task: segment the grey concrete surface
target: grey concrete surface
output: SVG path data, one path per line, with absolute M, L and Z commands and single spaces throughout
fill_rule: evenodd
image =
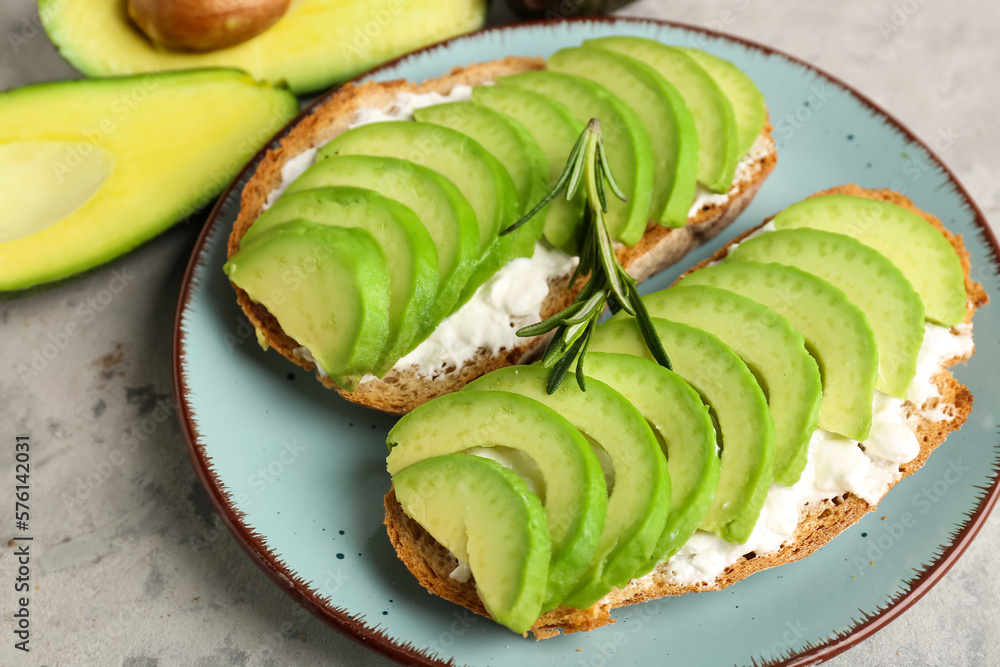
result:
M 188 459 L 171 404 L 171 331 L 181 276 L 202 221 L 198 218 L 180 225 L 139 250 L 86 277 L 40 293 L 0 303 L 0 498 L 3 510 L 0 514 L 0 665 L 120 665 L 124 667 L 311 665 L 383 665 L 387 662 L 313 619 L 266 578 L 220 525 Z M 991 219 L 1000 221 L 1000 117 L 998 10 L 992 0 L 850 0 L 816 3 L 743 0 L 647 0 L 628 7 L 623 13 L 673 19 L 716 28 L 774 46 L 812 62 L 860 88 L 924 138 L 951 126 L 958 138 L 944 157 Z M 880 665 L 1000 665 L 1000 519 L 994 516 L 954 569 L 904 616 L 829 664 L 841 667 Z M 18 433 L 30 433 L 33 444 L 32 493 L 34 542 L 31 654 L 25 655 L 12 649 L 14 548 L 5 542 L 13 532 L 10 445 Z M 0 6 L 0 89 L 75 76 L 36 25 L 32 0 L 5 0 Z M 22 377 L 14 370 L 71 323 L 78 326 L 36 376 Z M 495 1 L 493 21 L 510 20 L 501 3 Z

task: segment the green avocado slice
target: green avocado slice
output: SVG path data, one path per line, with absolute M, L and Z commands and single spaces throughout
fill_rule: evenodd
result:
M 693 48 L 681 48 L 706 70 L 718 84 L 731 103 L 738 130 L 738 156 L 741 158 L 749 152 L 767 121 L 767 110 L 764 95 L 751 78 L 733 63 L 705 51 Z
M 409 161 L 394 158 L 357 155 L 345 155 L 325 159 L 313 165 L 291 183 L 283 195 L 288 196 L 306 190 L 334 186 L 348 186 L 368 188 L 411 209 L 426 228 L 438 251 L 438 287 L 437 296 L 428 318 L 428 322 L 438 322 L 452 312 L 461 292 L 479 259 L 478 228 L 475 213 L 464 197 L 450 181 L 432 170 Z
M 670 481 L 665 458 L 652 431 L 642 416 L 622 395 L 599 380 L 587 380 L 585 392 L 574 382 L 563 382 L 555 393 L 547 394 L 546 387 L 549 370 L 539 366 L 516 366 L 496 370 L 468 384 L 463 390 L 504 391 L 524 395 L 550 407 L 568 420 L 608 456 L 613 477 L 608 484 L 610 491 L 604 528 L 590 567 L 561 604 L 585 610 L 615 587 L 624 587 L 650 558 L 664 527 L 670 508 Z
M 792 205 L 775 216 L 774 224 L 777 229 L 807 227 L 849 235 L 880 252 L 901 270 L 922 299 L 927 320 L 949 327 L 962 322 L 967 314 L 967 297 L 964 284 L 964 272 L 959 257 L 944 234 L 924 218 L 896 204 L 869 198 L 843 194 L 830 194 L 810 198 Z
M 573 147 L 584 128 L 583 123 L 576 119 L 567 107 L 557 100 L 526 90 L 499 85 L 474 87 L 472 94 L 473 101 L 505 114 L 522 124 L 540 146 L 548 164 L 548 187 L 554 185 L 563 171 Z M 540 225 L 546 238 L 554 245 L 575 254 L 577 231 L 583 220 L 584 199 L 582 191 L 571 201 L 562 196 L 552 200 L 536 217 L 542 216 L 539 222 L 529 221 L 525 226 Z
M 698 159 L 698 135 L 692 113 L 678 90 L 648 65 L 625 55 L 598 48 L 567 48 L 554 53 L 547 62 L 549 68 L 556 71 L 579 75 L 602 85 L 620 98 L 636 112 L 650 137 L 654 159 L 654 186 L 649 218 L 667 226 L 680 227 L 686 224 L 695 193 Z
M 232 179 L 248 159 L 297 113 L 297 100 L 286 91 L 256 82 L 244 73 L 232 70 L 202 70 L 97 80 L 79 80 L 36 84 L 0 93 L 0 197 L 5 211 L 0 224 L 0 293 L 19 291 L 64 279 L 110 261 L 134 249 L 209 203 Z
M 532 478 L 547 513 L 547 524 L 552 543 L 552 553 L 543 612 L 558 606 L 590 565 L 604 525 L 607 505 L 607 489 L 601 467 L 588 441 L 569 421 L 541 403 L 520 395 L 496 391 L 462 391 L 439 397 L 418 407 L 400 419 L 386 438 L 390 450 L 386 468 L 391 476 L 423 459 L 480 448 L 487 457 L 501 457 L 503 448 L 526 454 L 540 479 Z
M 499 232 L 517 220 L 517 200 L 515 187 L 507 170 L 475 140 L 454 130 L 436 125 L 411 121 L 394 121 L 367 124 L 348 130 L 321 147 L 317 154 L 317 162 L 334 155 L 373 155 L 406 159 L 434 170 L 455 184 L 475 211 L 479 230 L 480 262 L 462 291 L 458 305 L 464 304 L 482 283 L 491 277 L 509 258 L 513 236 L 498 236 Z
M 678 285 L 708 285 L 736 292 L 767 306 L 784 317 L 802 334 L 807 349 L 817 362 L 821 374 L 822 394 L 819 416 L 819 426 L 859 442 L 867 438 L 872 422 L 872 409 L 878 365 L 878 354 L 873 332 L 863 312 L 848 299 L 841 290 L 822 279 L 796 268 L 778 264 L 747 261 L 721 264 L 696 270 L 684 277 Z
M 423 460 L 401 470 L 392 477 L 396 497 L 406 514 L 422 526 L 435 540 L 453 553 L 460 562 L 468 565 L 475 580 L 477 592 L 487 610 L 496 621 L 519 633 L 526 633 L 539 617 L 545 596 L 551 546 L 544 509 L 539 499 L 518 475 L 489 459 L 461 454 L 448 454 Z
M 313 189 L 281 197 L 254 222 L 243 237 L 241 243 L 251 243 L 267 231 L 290 221 L 300 219 L 337 227 L 355 227 L 369 231 L 383 249 L 390 277 L 390 300 L 388 312 L 389 337 L 379 361 L 368 371 L 380 376 L 421 341 L 436 324 L 429 316 L 436 296 L 438 273 L 436 249 L 428 232 L 410 209 L 371 190 L 346 186 L 333 186 Z
M 525 214 L 546 196 L 548 189 L 548 162 L 540 147 L 525 127 L 512 117 L 471 101 L 463 101 L 435 105 L 413 111 L 415 120 L 449 127 L 473 138 L 501 162 L 511 176 L 518 196 L 518 211 Z M 538 221 L 523 226 L 516 231 L 510 257 L 531 257 L 544 225 L 544 210 L 538 214 Z
M 628 200 L 624 202 L 614 196 L 608 196 L 609 207 L 606 221 L 611 238 L 627 245 L 634 245 L 641 237 L 646 227 L 652 193 L 653 175 L 653 155 L 649 136 L 636 113 L 621 100 L 604 87 L 583 77 L 546 70 L 537 70 L 499 78 L 500 82 L 533 91 L 561 101 L 581 122 L 587 122 L 592 118 L 599 118 L 609 164 L 616 181 Z
M 731 291 L 702 285 L 685 285 L 664 290 L 642 297 L 650 316 L 669 318 L 704 330 L 718 337 L 743 359 L 764 391 L 775 427 L 776 448 L 773 480 L 788 487 L 798 480 L 806 464 L 809 441 L 816 428 L 822 398 L 820 373 L 816 362 L 807 350 L 802 335 L 782 316 L 758 302 Z M 624 319 L 621 312 L 616 318 Z
M 341 387 L 353 391 L 362 376 L 377 363 L 389 335 L 386 314 L 389 307 L 389 277 L 383 250 L 369 231 L 357 228 L 334 227 L 303 220 L 292 220 L 256 236 L 252 242 L 245 242 L 223 267 L 229 279 L 278 319 L 287 333 L 310 351 L 323 370 Z
M 878 350 L 879 366 L 875 389 L 904 400 L 907 390 L 916 373 L 917 358 L 924 338 L 924 307 L 920 297 L 900 270 L 883 255 L 866 245 L 846 235 L 806 228 L 770 232 L 743 242 L 725 260 L 735 262 L 750 260 L 775 262 L 796 267 L 826 280 L 844 292 L 848 299 L 862 310 L 872 328 Z
M 673 364 L 674 371 L 695 389 L 712 411 L 719 425 L 718 434 L 722 449 L 719 483 L 711 505 L 701 525 L 703 529 L 714 532 L 729 542 L 742 543 L 748 539 L 756 523 L 772 480 L 775 449 L 774 426 L 763 391 L 742 359 L 718 338 L 695 327 L 659 318 L 650 318 Z M 631 318 L 621 321 L 611 320 L 596 327 L 591 347 L 594 351 L 624 353 L 652 360 L 635 319 Z
M 625 354 L 590 352 L 586 358 L 585 367 L 587 376 L 601 380 L 622 394 L 644 417 L 658 436 L 659 443 L 666 457 L 671 484 L 670 514 L 650 559 L 633 574 L 633 578 L 642 576 L 678 551 L 696 531 L 712 503 L 719 482 L 720 462 L 717 453 L 716 433 L 709 410 L 695 390 L 678 375 L 649 360 Z
M 697 178 L 705 187 L 715 192 L 726 193 L 731 188 L 737 163 L 740 159 L 737 124 L 732 105 L 716 81 L 699 63 L 680 48 L 668 46 L 655 40 L 631 36 L 613 36 L 584 41 L 584 47 L 602 48 L 625 54 L 649 65 L 676 87 L 691 111 L 698 134 L 699 150 Z

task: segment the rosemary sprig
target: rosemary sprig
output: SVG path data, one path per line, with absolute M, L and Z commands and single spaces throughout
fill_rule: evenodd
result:
M 623 201 L 627 200 L 614 178 L 607 160 L 599 120 L 592 118 L 574 146 L 562 174 L 546 197 L 514 224 L 502 231 L 501 235 L 511 233 L 524 224 L 565 189 L 567 199 L 573 199 L 582 184 L 587 203 L 580 231 L 580 261 L 570 281 L 572 286 L 580 276 L 590 276 L 572 304 L 562 311 L 538 323 L 521 328 L 516 335 L 523 337 L 537 336 L 556 330 L 542 357 L 542 365 L 551 369 L 547 384 L 547 393 L 554 393 L 575 363 L 577 384 L 585 391 L 584 362 L 595 327 L 607 304 L 612 310 L 620 309 L 635 317 L 648 349 L 659 364 L 670 369 L 671 364 L 639 295 L 636 282 L 618 262 L 603 216 L 608 210 L 607 189 Z

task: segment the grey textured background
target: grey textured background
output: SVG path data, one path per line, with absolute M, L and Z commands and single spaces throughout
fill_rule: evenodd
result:
M 181 665 L 383 665 L 387 662 L 313 619 L 264 576 L 221 526 L 189 462 L 171 405 L 170 343 L 175 304 L 183 271 L 200 226 L 200 219 L 177 227 L 142 249 L 83 279 L 28 297 L 0 303 L 0 437 L 5 453 L 16 432 L 33 435 L 33 526 L 35 534 L 32 654 L 14 652 L 8 628 L 15 599 L 10 584 L 14 549 L 0 544 L 0 665 L 120 665 L 130 667 Z M 629 6 L 623 13 L 672 19 L 719 29 L 771 45 L 809 61 L 846 80 L 891 111 L 922 138 L 950 129 L 958 138 L 944 156 L 991 220 L 1000 220 L 1000 150 L 998 8 L 991 0 L 850 0 L 808 3 L 750 0 L 649 0 Z M 1000 520 L 994 517 L 951 572 L 907 613 L 872 638 L 829 663 L 838 667 L 861 665 L 1000 665 Z M 5 0 L 0 6 L 0 89 L 75 76 L 32 22 L 36 19 L 32 0 Z M 72 320 L 81 330 L 39 376 L 22 383 L 14 368 Z M 10 487 L 12 456 L 0 455 L 0 535 L 12 535 Z M 127 279 L 125 288 L 106 303 L 114 270 Z M 501 2 L 495 1 L 493 23 L 510 20 Z M 27 38 L 14 51 L 11 33 Z

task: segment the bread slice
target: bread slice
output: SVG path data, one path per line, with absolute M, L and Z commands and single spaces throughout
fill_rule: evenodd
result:
M 624 589 L 615 589 L 592 607 L 582 610 L 560 607 L 543 615 L 531 630 L 539 639 L 557 635 L 560 630 L 567 633 L 594 629 L 614 622 L 609 613 L 615 608 L 662 597 L 724 588 L 758 571 L 798 560 L 812 553 L 877 507 L 852 493 L 847 493 L 834 499 L 808 503 L 801 512 L 794 536 L 777 551 L 766 555 L 746 554 L 724 570 L 713 582 L 693 585 L 679 585 L 670 581 L 667 566 L 661 563 L 651 574 L 631 582 Z M 473 579 L 463 583 L 449 577 L 459 562 L 418 524 L 406 515 L 391 490 L 385 497 L 385 523 L 389 537 L 400 559 L 429 592 L 488 616 L 478 597 Z M 969 389 L 958 383 L 947 369 L 966 358 L 957 357 L 945 361 L 934 379 L 941 397 L 929 399 L 923 407 L 904 402 L 920 445 L 920 452 L 914 460 L 898 466 L 903 478 L 918 470 L 949 433 L 960 428 L 970 413 L 973 399 Z M 908 198 L 888 190 L 866 190 L 853 184 L 821 192 L 814 196 L 839 192 L 893 202 L 921 215 L 945 235 L 959 256 L 964 270 L 968 305 L 965 323 L 970 323 L 975 310 L 989 302 L 985 290 L 970 278 L 969 255 L 960 236 L 948 232 L 937 218 L 916 208 Z M 921 415 L 927 409 L 943 410 L 948 417 L 941 421 L 931 421 Z M 698 268 L 727 255 L 727 246 L 693 268 Z M 750 234 L 752 230 L 733 240 L 738 241 Z
M 417 84 L 403 80 L 379 83 L 346 84 L 282 138 L 278 147 L 268 151 L 242 192 L 240 212 L 228 240 L 228 257 L 238 251 L 243 235 L 262 212 L 269 194 L 282 183 L 282 168 L 291 158 L 326 142 L 348 129 L 359 108 L 391 109 L 399 92 L 447 94 L 456 84 L 481 85 L 504 75 L 546 68 L 542 58 L 510 57 L 500 60 L 456 68 L 446 75 Z M 547 341 L 544 337 L 525 339 L 514 347 L 495 351 L 482 349 L 461 367 L 450 368 L 434 377 L 426 377 L 412 368 L 391 369 L 383 378 L 364 381 L 355 392 L 344 391 L 317 369 L 315 363 L 297 352 L 301 345 L 285 333 L 275 318 L 261 305 L 253 302 L 244 291 L 234 285 L 238 302 L 258 333 L 259 339 L 304 369 L 317 372 L 318 380 L 350 401 L 390 413 L 402 414 L 431 399 L 456 390 L 472 380 L 496 368 L 521 363 L 538 353 Z M 749 204 L 778 160 L 769 124 L 763 130 L 750 154 L 752 159 L 739 173 L 725 203 L 705 206 L 698 210 L 681 229 L 670 229 L 651 223 L 638 244 L 618 250 L 622 265 L 640 281 L 670 265 L 729 225 Z M 550 291 L 540 310 L 543 319 L 569 305 L 578 291 L 568 287 L 569 274 L 550 281 Z

